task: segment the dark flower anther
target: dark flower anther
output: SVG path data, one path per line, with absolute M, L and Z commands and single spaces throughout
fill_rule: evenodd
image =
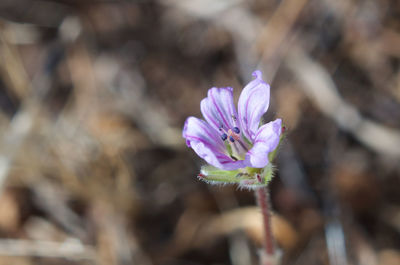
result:
M 221 138 L 224 142 L 226 140 L 228 136 L 226 135 L 228 134 L 224 133 L 221 135 Z
M 238 127 L 234 127 L 233 130 L 236 134 L 239 134 L 240 133 L 240 129 Z

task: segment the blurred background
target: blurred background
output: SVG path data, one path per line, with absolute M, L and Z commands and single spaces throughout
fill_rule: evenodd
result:
M 258 264 L 257 253 L 262 243 L 261 219 L 252 193 L 233 186 L 210 186 L 195 178 L 203 161 L 186 146 L 180 131 L 188 115 L 201 117 L 199 103 L 211 86 L 233 86 L 236 99 L 256 68 L 262 70 L 266 81 L 271 84 L 271 106 L 264 119 L 282 118 L 288 129 L 288 136 L 276 160 L 278 171 L 270 186 L 274 213 L 273 230 L 281 250 L 283 264 L 339 264 L 392 265 L 400 263 L 400 2 L 395 0 L 321 0 L 147 0 L 0 0 L 0 265 L 58 264 L 143 265 Z

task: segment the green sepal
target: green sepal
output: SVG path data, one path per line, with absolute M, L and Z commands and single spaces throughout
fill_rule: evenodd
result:
M 253 175 L 248 173 L 245 169 L 229 170 L 223 170 L 210 165 L 204 165 L 201 169 L 201 174 L 198 175 L 199 179 L 200 179 L 209 183 L 214 184 L 227 184 L 236 183 L 240 184 L 242 181 L 254 179 Z
M 211 184 L 232 184 L 237 183 L 240 188 L 252 189 L 262 187 L 267 185 L 272 178 L 273 174 L 273 167 L 270 162 L 265 168 L 243 168 L 235 170 L 223 170 L 210 165 L 206 165 L 202 166 L 200 175 L 198 175 L 199 179 Z
M 249 189 L 254 189 L 267 186 L 273 177 L 274 171 L 274 167 L 270 162 L 267 166 L 261 169 L 259 168 L 247 168 L 248 171 L 250 176 L 252 176 L 253 177 L 243 180 L 239 183 L 239 187 Z
M 268 163 L 267 166 L 263 168 L 260 175 L 263 181 L 263 183 L 268 184 L 272 179 L 274 175 L 275 168 L 272 163 Z
M 230 183 L 238 183 L 239 181 L 237 177 L 235 177 L 239 174 L 240 174 L 239 170 L 230 170 L 232 171 L 227 170 L 223 170 L 210 165 L 205 165 L 201 167 L 201 174 L 198 175 L 199 179 L 209 182 Z

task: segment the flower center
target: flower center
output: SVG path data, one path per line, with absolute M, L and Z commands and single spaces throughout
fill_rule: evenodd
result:
M 222 124 L 219 129 L 221 133 L 221 138 L 224 142 L 227 149 L 227 152 L 232 159 L 236 161 L 237 160 L 242 160 L 245 158 L 245 154 L 247 153 L 249 149 L 247 144 L 246 143 L 243 139 L 239 127 L 235 124 L 236 126 L 232 128 L 225 128 Z M 232 118 L 236 124 L 236 119 L 233 115 Z

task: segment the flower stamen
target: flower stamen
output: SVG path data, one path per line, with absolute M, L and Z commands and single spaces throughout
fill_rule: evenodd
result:
M 224 142 L 228 137 L 226 133 L 225 133 L 224 132 L 221 136 L 221 138 Z
M 230 129 L 228 131 L 228 135 L 230 139 L 233 138 L 231 139 L 235 139 L 233 140 L 231 140 L 232 143 L 233 142 L 235 141 L 234 140 L 239 140 L 240 139 L 240 135 L 239 135 Z

